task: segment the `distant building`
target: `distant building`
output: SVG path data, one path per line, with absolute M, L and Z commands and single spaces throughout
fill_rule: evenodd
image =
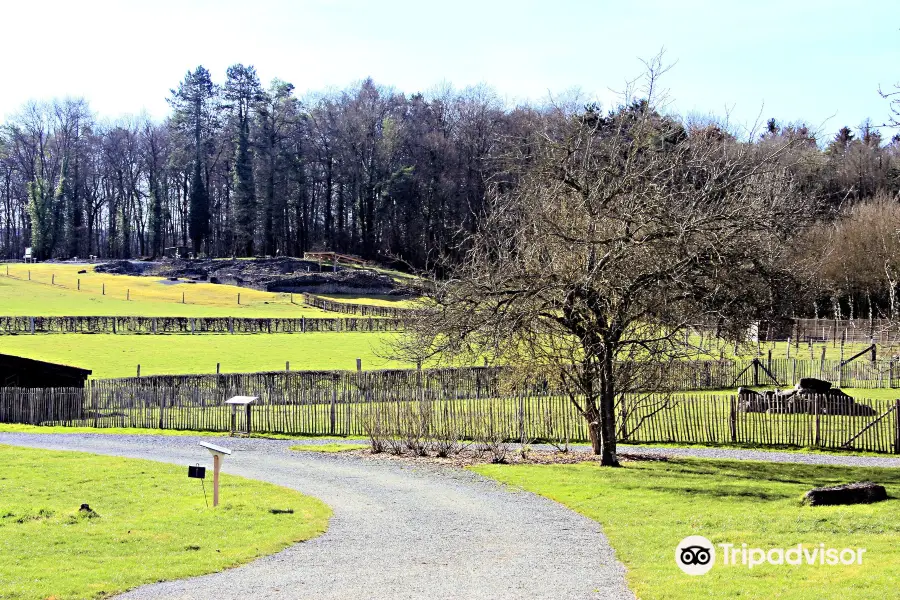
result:
M 0 354 L 0 387 L 43 388 L 66 387 L 83 387 L 88 377 L 93 372 L 86 369 L 4 354 Z

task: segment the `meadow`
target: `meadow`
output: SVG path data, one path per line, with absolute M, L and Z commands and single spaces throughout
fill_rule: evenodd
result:
M 184 280 L 173 282 L 157 277 L 106 274 L 95 272 L 93 266 L 62 263 L 18 264 L 0 265 L 0 315 L 19 316 L 95 316 L 276 317 L 332 317 L 336 315 L 303 304 L 301 295 L 282 293 L 265 292 L 243 287 L 199 282 L 190 284 Z M 88 271 L 79 275 L 81 269 Z
M 0 352 L 90 369 L 94 378 L 131 377 L 137 374 L 137 365 L 141 364 L 141 375 L 199 373 L 216 373 L 217 362 L 221 372 L 243 372 L 283 370 L 289 362 L 291 370 L 356 369 L 356 359 L 361 358 L 363 369 L 408 368 L 416 366 L 383 357 L 392 333 L 323 332 L 321 333 L 234 335 L 224 334 L 178 335 L 55 334 L 0 336 Z
M 207 506 L 199 480 L 185 478 L 184 467 L 148 461 L 79 453 L 20 448 L 0 445 L 0 461 L 4 466 L 0 484 L 0 598 L 18 600 L 104 598 L 144 584 L 201 575 L 242 564 L 321 534 L 326 528 L 332 511 L 320 501 L 280 486 L 225 474 L 221 475 L 222 503 L 216 509 Z M 78 510 L 82 502 L 89 505 L 94 514 Z
M 900 504 L 900 476 L 895 469 L 859 468 L 740 461 L 679 459 L 662 462 L 625 462 L 620 469 L 599 468 L 590 462 L 572 465 L 480 465 L 472 470 L 516 488 L 537 493 L 562 504 L 598 522 L 627 570 L 626 575 L 630 587 L 642 600 L 686 600 L 734 598 L 789 598 L 793 600 L 816 600 L 829 597 L 850 600 L 896 597 L 896 567 L 900 560 L 900 521 L 896 517 Z M 679 542 L 688 535 L 703 535 L 714 544 L 729 543 L 765 548 L 807 547 L 866 548 L 863 564 L 846 566 L 789 565 L 723 566 L 718 555 L 714 568 L 704 576 L 690 577 L 681 572 L 672 557 Z M 890 499 L 869 505 L 811 507 L 800 504 L 802 494 L 813 487 L 871 479 L 886 486 Z

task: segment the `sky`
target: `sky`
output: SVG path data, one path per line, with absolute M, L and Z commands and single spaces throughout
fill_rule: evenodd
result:
M 264 83 L 276 77 L 294 84 L 299 94 L 347 86 L 366 77 L 406 93 L 425 91 L 448 83 L 457 88 L 487 83 L 508 103 L 539 102 L 576 89 L 610 107 L 627 82 L 643 73 L 642 61 L 665 49 L 665 62 L 675 64 L 661 80 L 669 95 L 668 112 L 726 117 L 732 126 L 748 128 L 773 116 L 782 123 L 802 122 L 826 136 L 846 125 L 856 127 L 867 117 L 877 124 L 888 120 L 888 102 L 877 94 L 900 81 L 900 1 L 698 1 L 459 0 L 436 2 L 424 0 L 262 0 L 44 1 L 0 0 L 0 18 L 5 24 L 0 35 L 4 77 L 0 95 L 0 117 L 12 115 L 27 101 L 83 95 L 98 115 L 110 118 L 145 113 L 160 119 L 168 113 L 166 98 L 188 70 L 202 64 L 222 83 L 227 66 L 238 62 L 254 65 Z

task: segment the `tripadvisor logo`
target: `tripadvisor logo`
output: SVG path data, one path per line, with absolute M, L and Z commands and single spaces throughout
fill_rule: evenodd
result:
M 763 564 L 796 566 L 804 564 L 809 565 L 830 566 L 862 564 L 865 548 L 828 548 L 824 544 L 810 545 L 798 544 L 789 548 L 773 548 L 769 549 L 751 548 L 745 543 L 738 546 L 731 543 L 721 543 L 716 545 L 721 549 L 721 565 L 730 567 L 743 566 L 752 569 Z M 716 562 L 716 547 L 704 536 L 688 536 L 681 541 L 676 548 L 675 555 L 676 564 L 688 575 L 703 575 L 710 571 Z
M 689 575 L 702 575 L 707 573 L 713 566 L 715 562 L 715 549 L 712 543 L 706 538 L 702 536 L 688 536 L 681 541 L 676 548 L 675 557 L 676 562 L 683 572 Z

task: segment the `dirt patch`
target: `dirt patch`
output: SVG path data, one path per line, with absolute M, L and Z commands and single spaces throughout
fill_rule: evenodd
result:
M 435 464 L 459 467 L 465 467 L 482 464 L 490 464 L 494 462 L 492 454 L 488 452 L 481 452 L 469 447 L 454 455 L 442 458 L 433 455 L 423 456 L 416 456 L 408 452 L 398 455 L 394 454 L 389 451 L 373 454 L 367 446 L 362 449 L 343 452 L 340 454 L 350 454 L 357 457 L 369 460 L 383 460 Z M 510 449 L 503 464 L 545 465 L 560 464 L 573 464 L 587 462 L 599 463 L 600 457 L 590 453 L 578 451 L 563 452 L 544 450 L 530 450 L 523 454 L 517 449 Z M 621 453 L 617 456 L 621 462 L 654 461 L 669 461 L 668 457 L 658 454 L 637 454 Z

